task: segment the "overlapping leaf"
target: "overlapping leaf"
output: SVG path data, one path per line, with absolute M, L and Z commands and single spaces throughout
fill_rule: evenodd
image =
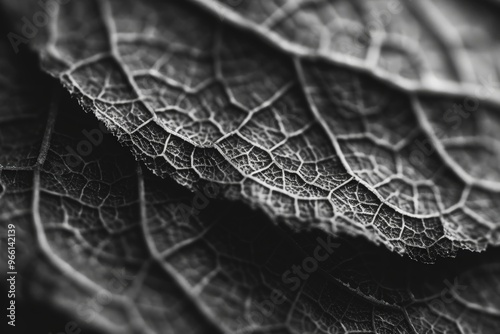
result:
M 157 175 L 172 177 L 183 185 L 193 186 L 202 181 L 223 185 L 226 198 L 240 199 L 267 212 L 271 218 L 285 220 L 295 228 L 318 228 L 331 232 L 341 231 L 364 236 L 393 250 L 423 261 L 433 261 L 440 256 L 453 256 L 458 249 L 482 250 L 489 244 L 498 244 L 499 209 L 495 204 L 499 199 L 499 104 L 491 90 L 473 92 L 456 83 L 461 77 L 459 63 L 451 63 L 452 71 L 444 70 L 442 61 L 436 62 L 432 73 L 455 72 L 442 92 L 428 85 L 408 90 L 397 80 L 384 80 L 359 69 L 348 62 L 340 63 L 314 52 L 316 46 L 303 43 L 313 40 L 315 24 L 304 30 L 290 22 L 319 19 L 331 2 L 307 5 L 291 2 L 279 10 L 277 2 L 252 2 L 238 6 L 239 16 L 209 1 L 199 1 L 213 12 L 206 12 L 184 2 L 150 1 L 140 3 L 116 1 L 74 1 L 60 6 L 45 30 L 41 28 L 36 46 L 41 53 L 44 67 L 55 76 L 125 144 Z M 342 32 L 333 23 L 321 30 L 332 36 Z M 266 26 L 275 21 L 284 22 L 278 33 Z M 455 51 L 440 47 L 440 60 Z M 268 20 L 255 16 L 257 3 Z M 282 45 L 303 45 L 301 53 Z M 471 55 L 469 63 L 478 63 Z
M 138 167 L 131 157 L 108 135 L 96 135 L 101 128 L 66 98 L 58 99 L 57 89 L 50 91 L 51 84 L 42 78 L 32 86 L 36 74 L 15 67 L 9 58 L 3 57 L 1 63 L 5 79 L 0 86 L 5 107 L 1 109 L 2 131 L 0 176 L 2 191 L 0 199 L 2 229 L 8 222 L 14 223 L 21 236 L 39 256 L 24 264 L 24 275 L 28 269 L 37 280 L 33 293 L 46 302 L 64 308 L 80 326 L 91 325 L 106 333 L 489 333 L 495 333 L 499 325 L 498 252 L 489 252 L 429 266 L 421 265 L 393 255 L 362 240 L 336 239 L 334 245 L 325 232 L 299 234 L 277 228 L 262 215 L 242 205 L 221 202 L 199 203 L 196 198 L 208 198 L 207 194 L 191 194 L 169 180 L 161 180 Z M 75 161 L 71 151 L 89 142 L 89 132 L 97 144 Z

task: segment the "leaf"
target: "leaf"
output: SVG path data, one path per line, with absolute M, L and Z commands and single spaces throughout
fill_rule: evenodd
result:
M 14 57 L 5 43 L 0 43 L 0 100 L 3 106 L 0 110 L 0 227 L 3 233 L 8 224 L 15 224 L 20 277 L 30 277 L 20 296 L 30 293 L 47 304 L 62 308 L 74 319 L 60 329 L 74 323 L 78 327 L 93 327 L 104 333 L 292 333 L 496 333 L 499 323 L 500 305 L 498 248 L 482 254 L 464 254 L 460 259 L 442 260 L 433 266 L 408 261 L 360 239 L 338 238 L 334 240 L 326 233 L 317 231 L 298 234 L 270 223 L 266 216 L 241 204 L 211 200 L 217 189 L 206 183 L 203 193 L 191 193 L 168 179 L 162 180 L 143 170 L 94 119 L 86 115 L 65 96 L 60 96 L 59 88 L 30 65 L 34 60 Z M 26 314 L 18 314 L 18 326 L 27 326 L 25 332 L 32 331 Z M 73 153 L 84 147 L 91 147 L 77 158 Z M 6 262 L 2 251 L 2 266 Z
M 226 20 L 239 27 L 254 32 L 287 52 L 303 56 L 313 55 L 326 58 L 333 62 L 360 69 L 407 89 L 441 89 L 460 90 L 459 83 L 468 85 L 468 89 L 473 90 L 480 87 L 498 94 L 499 68 L 497 53 L 498 41 L 493 32 L 500 28 L 497 18 L 499 2 L 487 0 L 478 2 L 441 0 L 437 1 L 387 0 L 324 1 L 320 0 L 297 1 L 199 0 L 192 1 L 217 14 L 222 20 Z
M 490 85 L 474 94 L 470 85 L 456 83 L 462 79 L 459 63 L 450 63 L 454 70 L 444 71 L 443 61 L 436 61 L 430 73 L 457 72 L 455 77 L 445 75 L 439 85 L 429 85 L 428 80 L 410 88 L 399 80 L 356 65 L 352 56 L 343 62 L 336 61 L 336 52 L 316 53 L 314 44 L 301 45 L 317 34 L 314 23 L 304 30 L 292 24 L 294 17 L 317 23 L 333 4 L 326 2 L 277 10 L 277 2 L 246 2 L 237 7 L 238 15 L 209 0 L 198 1 L 209 13 L 184 2 L 163 2 L 150 0 L 139 3 L 76 1 L 61 5 L 47 29 L 40 31 L 34 44 L 41 54 L 44 68 L 59 79 L 79 100 L 84 108 L 91 111 L 158 176 L 170 176 L 183 185 L 194 188 L 202 181 L 224 186 L 223 196 L 230 199 L 240 199 L 254 207 L 259 207 L 275 220 L 284 220 L 295 229 L 318 228 L 332 233 L 341 232 L 363 236 L 392 250 L 422 261 L 431 262 L 442 256 L 454 256 L 458 249 L 481 251 L 489 244 L 498 245 L 499 188 L 499 100 L 491 93 L 495 88 Z M 265 3 L 270 5 L 259 12 L 271 22 L 282 20 L 286 27 L 271 31 L 255 13 Z M 340 32 L 333 21 L 324 32 L 333 36 Z M 397 20 L 399 27 L 409 16 L 406 10 Z M 414 19 L 404 31 L 420 26 Z M 456 52 L 445 48 L 442 57 Z M 429 55 L 436 51 L 431 48 L 423 48 Z M 482 13 L 485 3 L 476 9 Z M 426 18 L 419 11 L 418 20 Z M 212 15 L 215 10 L 225 16 Z M 470 22 L 465 14 L 464 25 Z
M 6 80 L 1 83 L 2 100 L 19 109 L 2 108 L 2 165 L 0 176 L 2 188 L 0 226 L 14 223 L 23 241 L 21 251 L 31 249 L 32 255 L 24 259 L 22 275 L 33 276 L 27 288 L 36 298 L 65 309 L 78 327 L 91 326 L 105 333 L 314 333 L 496 333 L 499 324 L 500 302 L 498 248 L 482 254 L 465 254 L 459 259 L 441 261 L 433 266 L 408 261 L 362 240 L 339 238 L 332 240 L 328 234 L 318 231 L 298 234 L 270 223 L 267 217 L 241 204 L 210 200 L 214 189 L 207 185 L 203 193 L 190 193 L 169 179 L 161 180 L 145 171 L 92 119 L 85 115 L 53 86 L 46 78 L 37 78 L 29 67 L 13 67 L 10 59 L 1 58 Z M 98 142 L 81 160 L 73 160 L 72 149 L 88 146 L 89 134 Z M 31 81 L 37 89 L 26 89 Z

